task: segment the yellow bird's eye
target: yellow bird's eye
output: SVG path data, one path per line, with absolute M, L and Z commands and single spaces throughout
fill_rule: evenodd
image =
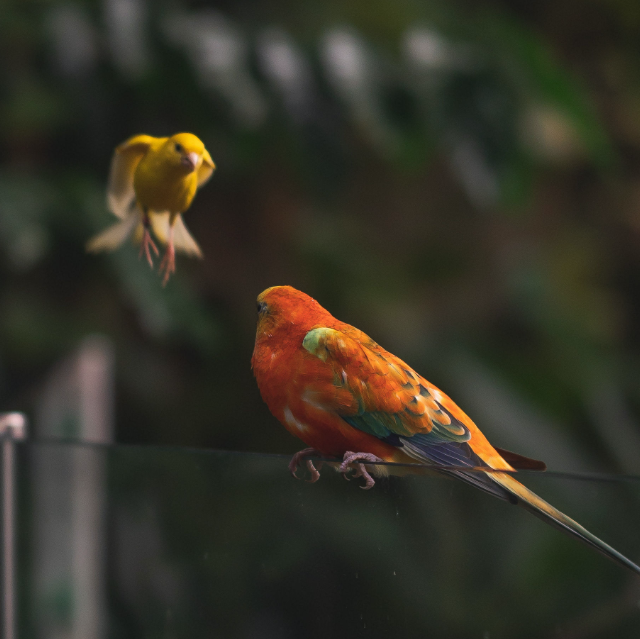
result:
M 174 148 L 177 152 L 182 153 L 183 149 L 182 145 L 178 143 L 176 143 Z

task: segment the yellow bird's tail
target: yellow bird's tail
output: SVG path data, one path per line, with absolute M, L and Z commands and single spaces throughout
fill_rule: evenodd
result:
M 497 473 L 487 473 L 488 477 L 508 491 L 514 498 L 512 502 L 523 507 L 547 523 L 577 538 L 619 564 L 640 574 L 640 567 L 591 533 L 582 526 L 542 499 L 508 474 L 496 472 Z
M 189 256 L 201 258 L 203 257 L 202 251 L 197 243 L 186 227 L 182 218 L 182 215 L 178 214 L 175 219 L 173 226 L 173 241 L 176 251 L 181 252 Z M 166 245 L 168 241 L 170 226 L 170 212 L 158 212 L 152 211 L 150 215 L 151 224 L 154 234 L 162 244 Z
M 86 250 L 93 253 L 116 250 L 132 233 L 134 243 L 139 244 L 143 235 L 142 214 L 137 206 L 129 211 L 127 216 L 93 237 L 86 243 Z M 176 250 L 193 257 L 203 258 L 201 249 L 184 224 L 182 216 L 178 214 L 173 227 L 173 242 Z M 153 233 L 162 244 L 166 245 L 169 237 L 170 213 L 149 211 L 149 218 Z

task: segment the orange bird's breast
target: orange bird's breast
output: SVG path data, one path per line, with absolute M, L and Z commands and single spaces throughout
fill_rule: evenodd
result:
M 262 397 L 271 411 L 289 432 L 313 448 L 328 456 L 341 456 L 347 451 L 366 451 L 389 461 L 395 460 L 397 449 L 369 434 L 353 428 L 334 411 L 339 407 L 344 414 L 355 414 L 358 408 L 351 394 L 346 390 L 335 385 L 333 372 L 330 366 L 304 350 L 300 344 L 298 348 L 291 348 L 261 345 L 256 345 L 253 360 L 254 371 Z

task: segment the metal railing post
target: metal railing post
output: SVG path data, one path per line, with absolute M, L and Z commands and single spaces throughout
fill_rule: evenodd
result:
M 0 413 L 0 438 L 2 442 L 2 598 L 2 639 L 16 639 L 16 570 L 15 566 L 16 554 L 15 542 L 16 538 L 15 526 L 16 520 L 15 461 L 15 442 L 26 438 L 27 422 L 26 418 L 21 412 Z

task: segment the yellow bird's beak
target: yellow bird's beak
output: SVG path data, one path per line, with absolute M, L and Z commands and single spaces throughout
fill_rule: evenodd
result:
M 190 169 L 190 171 L 195 171 L 201 159 L 199 155 L 195 152 L 191 152 L 181 158 L 181 163 Z

